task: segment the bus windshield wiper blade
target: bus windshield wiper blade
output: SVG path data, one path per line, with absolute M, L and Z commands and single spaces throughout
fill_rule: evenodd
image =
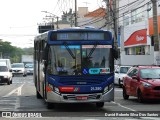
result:
M 74 55 L 68 46 L 67 43 L 64 43 L 64 45 L 67 50 L 73 59 L 76 59 L 75 55 Z
M 87 57 L 88 58 L 90 58 L 96 48 L 98 44 L 95 44 L 91 50 L 90 51 Z

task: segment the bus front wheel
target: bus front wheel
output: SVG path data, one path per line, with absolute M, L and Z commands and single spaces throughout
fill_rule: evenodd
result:
M 102 108 L 104 106 L 104 102 L 97 102 L 96 105 L 98 108 Z
M 36 95 L 37 99 L 41 99 L 42 97 L 38 91 L 37 90 Z
M 47 108 L 50 109 L 54 108 L 54 103 L 47 102 Z

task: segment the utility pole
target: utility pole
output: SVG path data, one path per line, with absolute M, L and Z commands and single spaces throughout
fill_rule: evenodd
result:
M 77 0 L 75 0 L 75 27 L 77 27 Z
M 151 0 L 152 2 L 152 4 L 153 8 L 152 6 L 153 10 L 153 33 L 154 31 L 153 35 L 154 37 L 153 36 L 154 40 L 154 51 L 159 51 L 160 49 L 159 39 L 158 30 L 158 25 L 157 12 L 157 0 Z
M 57 17 L 57 29 L 59 29 L 58 22 L 59 17 Z
M 54 30 L 54 18 L 50 18 L 52 19 L 52 24 L 51 22 L 52 26 L 51 24 L 51 29 Z
M 112 0 L 113 7 L 112 11 L 113 21 L 113 26 L 114 40 L 114 46 L 117 50 L 118 46 L 117 36 L 118 34 L 117 35 L 118 28 L 118 19 L 117 21 L 118 17 L 118 13 L 116 9 L 118 8 L 117 5 L 118 2 L 120 2 L 116 0 Z
M 118 2 L 120 1 L 117 0 L 105 0 L 106 4 L 106 18 L 107 30 L 108 30 L 112 31 L 114 38 L 114 44 L 115 48 L 118 48 L 117 36 L 118 26 L 118 19 L 117 21 L 118 17 L 118 13 L 116 9 L 118 8 L 117 5 L 118 7 Z
M 109 1 L 111 0 L 107 0 L 106 3 L 106 18 L 107 30 L 110 30 L 111 26 L 110 28 L 111 23 L 110 25 L 111 20 L 110 19 L 110 13 L 111 15 L 110 11 L 111 13 L 110 8 L 110 2 Z

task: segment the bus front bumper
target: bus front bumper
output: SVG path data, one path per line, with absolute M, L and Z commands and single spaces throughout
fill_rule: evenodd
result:
M 47 95 L 47 102 L 56 103 L 88 103 L 103 102 L 109 102 L 114 101 L 114 88 L 111 89 L 111 90 L 104 94 L 100 93 L 96 93 L 84 94 L 62 94 L 60 95 L 54 92 L 48 92 Z

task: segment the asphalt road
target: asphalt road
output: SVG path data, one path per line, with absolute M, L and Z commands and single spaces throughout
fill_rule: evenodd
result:
M 109 103 L 105 103 L 105 106 L 101 109 L 96 107 L 95 104 L 56 104 L 55 108 L 53 109 L 47 109 L 45 102 L 41 99 L 37 99 L 36 97 L 36 93 L 33 81 L 33 76 L 29 76 L 25 77 L 14 77 L 13 80 L 13 84 L 9 85 L 5 84 L 0 84 L 0 109 L 2 117 L 0 119 L 9 119 L 3 117 L 10 115 L 15 118 L 11 118 L 14 119 L 17 117 L 27 117 L 26 119 L 34 116 L 38 117 L 33 119 L 49 119 L 47 120 L 53 119 L 57 120 L 57 119 L 61 120 L 65 119 L 70 120 L 75 120 L 73 119 L 80 120 L 117 120 L 115 119 L 122 120 L 135 120 L 139 119 L 150 120 L 159 120 L 160 118 L 160 114 L 157 113 L 157 111 L 160 111 L 160 101 L 148 101 L 144 103 L 138 103 L 137 98 L 135 97 L 130 97 L 129 100 L 124 100 L 122 96 L 122 88 L 120 88 L 116 86 L 115 91 L 115 99 L 114 101 Z M 42 118 L 38 118 L 41 117 L 42 115 Z

